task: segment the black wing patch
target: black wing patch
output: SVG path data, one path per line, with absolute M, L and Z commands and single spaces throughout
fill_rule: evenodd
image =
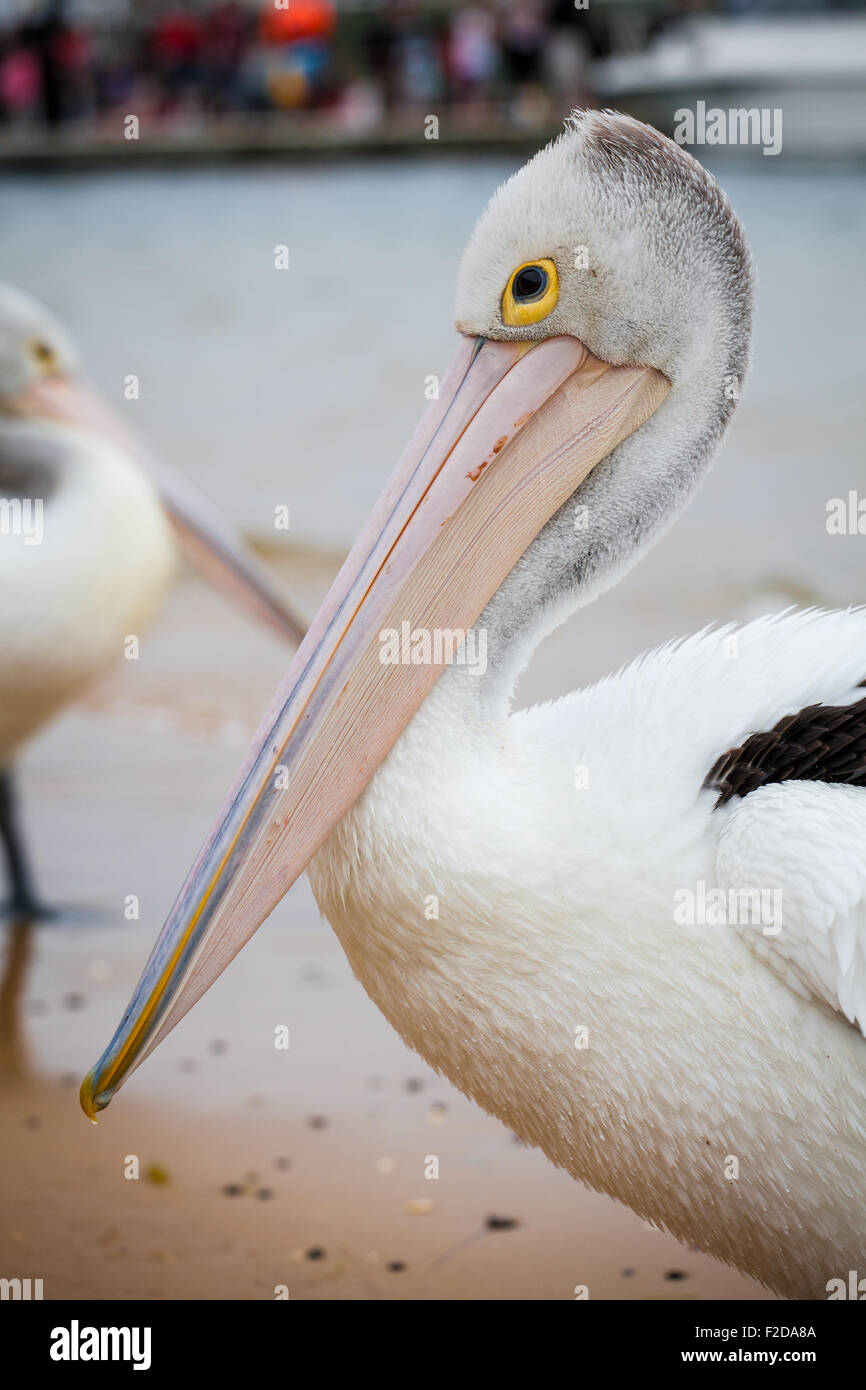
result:
M 812 705 L 782 719 L 770 730 L 750 735 L 742 745 L 723 754 L 708 772 L 703 785 L 720 793 L 714 806 L 719 807 L 735 796 L 744 796 L 764 785 L 792 780 L 806 780 L 866 787 L 866 701 L 865 697 L 847 706 Z
M 58 479 L 56 460 L 49 457 L 51 440 L 47 444 L 40 437 L 34 438 L 22 436 L 0 441 L 0 497 L 7 499 L 41 499 L 46 503 L 56 490 Z

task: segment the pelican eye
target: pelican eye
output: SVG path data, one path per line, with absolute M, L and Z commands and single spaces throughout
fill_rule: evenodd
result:
M 508 326 L 519 327 L 535 324 L 547 316 L 555 307 L 558 297 L 558 278 L 555 264 L 551 259 L 545 259 L 521 264 L 513 272 L 503 295 L 501 309 L 503 322 Z
M 52 371 L 57 365 L 57 356 L 52 346 L 43 340 L 37 339 L 27 344 L 31 356 L 45 371 Z
M 525 268 L 514 278 L 513 287 L 513 294 L 515 302 L 522 303 L 539 297 L 547 288 L 549 281 L 549 277 L 545 269 L 541 266 L 533 265 Z

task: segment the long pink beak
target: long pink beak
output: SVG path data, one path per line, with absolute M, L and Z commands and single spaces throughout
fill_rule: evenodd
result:
M 81 380 L 58 376 L 45 379 L 23 391 L 14 405 L 21 413 L 72 428 L 112 444 L 138 463 L 152 479 L 178 536 L 185 556 L 218 591 L 254 619 L 297 647 L 306 628 L 280 594 L 268 572 L 245 547 L 232 526 L 186 480 L 163 465 L 94 390 Z
M 432 402 L 300 647 L 158 939 L 128 1009 L 108 1048 L 82 1084 L 82 1106 L 93 1119 L 129 1075 L 203 994 L 276 905 L 365 787 L 434 683 L 446 658 L 442 644 L 424 664 L 382 664 L 382 635 L 408 624 L 412 632 L 468 630 L 533 538 L 597 463 L 657 409 L 670 384 L 652 368 L 612 368 L 596 359 L 574 338 L 559 337 L 536 344 L 463 339 L 442 385 L 439 401 Z

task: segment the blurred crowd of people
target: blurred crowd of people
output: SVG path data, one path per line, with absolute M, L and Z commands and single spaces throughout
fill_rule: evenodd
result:
M 393 108 L 502 101 L 515 107 L 560 90 L 573 100 L 581 98 L 587 57 L 604 39 L 575 0 L 474 0 L 464 4 L 429 4 L 390 0 L 343 11 L 330 0 L 236 0 L 114 0 L 122 8 L 112 17 L 111 3 L 80 11 L 72 0 L 35 0 L 23 19 L 0 30 L 0 122 L 21 126 L 107 120 L 119 113 L 149 114 L 169 122 L 185 115 L 330 108 L 350 121 L 374 123 Z
M 434 113 L 457 106 L 464 123 L 491 110 L 520 124 L 590 98 L 593 61 L 611 54 L 640 52 L 659 34 L 699 11 L 754 12 L 860 6 L 862 0 L 564 0 L 299 0 L 0 0 L 0 126 L 36 127 L 78 122 L 116 126 L 119 112 L 166 123 L 244 113 L 303 110 L 329 111 L 346 126 L 375 126 L 390 113 L 408 108 Z

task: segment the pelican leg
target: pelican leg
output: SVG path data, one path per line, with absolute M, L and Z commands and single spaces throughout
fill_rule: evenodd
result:
M 0 837 L 3 843 L 11 889 L 11 897 L 4 906 L 5 915 L 32 919 L 50 917 L 54 915 L 53 911 L 40 902 L 35 892 L 29 860 L 25 850 L 18 812 L 18 801 L 12 772 L 7 769 L 0 771 Z

